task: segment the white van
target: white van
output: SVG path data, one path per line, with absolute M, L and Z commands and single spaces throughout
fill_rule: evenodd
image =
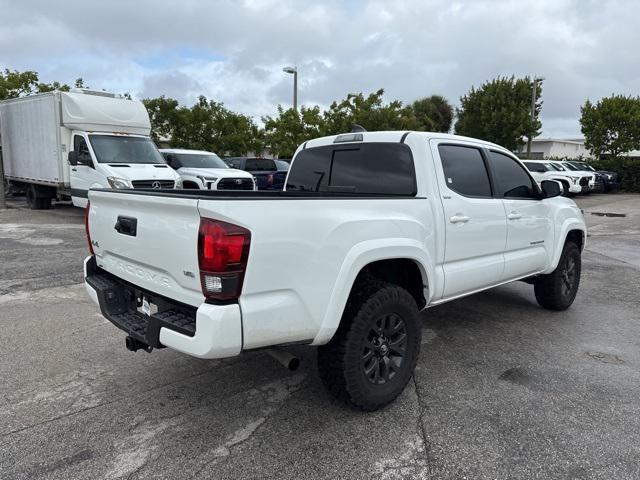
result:
M 53 198 L 71 198 L 75 206 L 86 207 L 88 190 L 92 188 L 139 188 L 172 189 L 181 187 L 179 175 L 167 166 L 150 137 L 150 123 L 147 111 L 141 102 L 122 98 L 111 93 L 77 89 L 71 92 L 53 92 L 7 100 L 0 103 L 0 138 L 5 177 L 13 191 L 25 191 L 30 207 L 34 209 L 49 209 Z

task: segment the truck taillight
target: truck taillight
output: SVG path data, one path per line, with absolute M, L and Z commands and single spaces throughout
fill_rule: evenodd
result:
M 88 200 L 85 210 L 85 214 L 84 218 L 85 222 L 85 229 L 90 255 L 94 255 L 94 252 L 90 235 L 89 222 L 90 203 Z
M 198 239 L 198 257 L 202 291 L 207 299 L 217 301 L 227 301 L 237 299 L 240 295 L 248 259 L 251 235 L 249 230 L 236 225 L 208 218 L 201 218 Z
M 274 176 L 273 174 L 268 174 L 267 177 L 267 185 L 269 186 L 273 186 Z

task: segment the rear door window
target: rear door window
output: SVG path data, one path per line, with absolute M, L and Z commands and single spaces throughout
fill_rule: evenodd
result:
M 464 196 L 475 197 L 492 197 L 492 192 L 489 177 L 480 148 L 457 145 L 445 145 L 438 146 L 446 184 L 449 189 Z
M 411 150 L 407 145 L 398 143 L 367 143 L 365 144 L 334 145 L 311 148 L 299 152 L 292 164 L 286 186 L 287 190 L 322 192 L 395 195 L 412 196 L 416 194 L 415 170 Z

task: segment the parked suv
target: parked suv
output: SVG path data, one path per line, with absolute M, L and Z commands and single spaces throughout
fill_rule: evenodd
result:
M 269 159 L 256 157 L 227 157 L 224 160 L 230 167 L 246 171 L 252 174 L 255 177 L 258 190 L 283 190 L 285 179 L 288 173 L 279 169 L 276 163 L 273 159 Z
M 551 162 L 543 160 L 523 160 L 524 164 L 530 172 L 534 179 L 540 184 L 544 180 L 555 180 L 561 183 L 563 187 L 563 191 L 565 195 L 577 194 L 582 192 L 582 188 L 579 183 L 581 177 L 578 175 L 572 175 L 554 166 Z
M 582 188 L 582 193 L 588 194 L 595 190 L 596 186 L 596 177 L 594 173 L 590 171 L 584 171 L 578 168 L 574 167 L 568 163 L 563 161 L 550 161 L 551 164 L 565 172 L 570 172 L 574 175 L 579 176 L 579 184 Z
M 161 149 L 160 151 L 168 165 L 180 175 L 185 189 L 217 190 L 256 190 L 255 178 L 250 174 L 241 170 L 231 168 L 214 153 L 205 151 L 180 149 Z
M 513 153 L 497 145 L 476 139 L 438 133 L 392 131 L 352 133 L 309 140 L 295 152 L 284 192 L 251 192 L 91 190 L 86 229 L 92 254 L 85 261 L 86 290 L 108 320 L 127 333 L 126 346 L 132 350 L 168 347 L 199 358 L 227 358 L 249 350 L 288 345 L 317 345 L 319 376 L 333 396 L 368 412 L 386 406 L 402 392 L 413 374 L 421 346 L 421 310 L 519 279 L 531 283 L 538 303 L 544 308 L 560 311 L 570 307 L 578 291 L 586 229 L 582 213 L 572 200 L 561 197 L 558 182 L 543 180 L 540 187 Z
M 584 162 L 572 161 L 567 162 L 568 163 L 584 171 L 588 171 L 593 172 L 601 177 L 602 181 L 602 190 L 605 192 L 619 189 L 619 181 L 618 176 L 616 172 L 599 170 L 594 169 L 593 167 Z

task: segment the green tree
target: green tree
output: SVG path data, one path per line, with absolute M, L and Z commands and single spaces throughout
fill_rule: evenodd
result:
M 286 158 L 291 157 L 299 145 L 310 139 L 321 136 L 321 129 L 323 124 L 323 120 L 319 106 L 309 107 L 302 106 L 299 112 L 291 108 L 286 110 L 280 105 L 278 107 L 278 114 L 275 118 L 268 116 L 262 118 L 265 125 L 264 130 L 264 137 L 265 147 L 272 153 L 282 158 Z
M 350 94 L 343 100 L 339 102 L 333 102 L 328 110 L 324 112 L 323 117 L 324 121 L 321 129 L 322 135 L 332 135 L 351 131 L 352 124 L 359 124 L 369 131 L 392 130 L 412 130 L 417 128 L 418 123 L 411 107 L 403 106 L 402 101 L 394 100 L 387 104 L 383 103 L 384 88 L 365 96 L 364 93 Z
M 38 84 L 38 76 L 36 72 L 32 71 L 19 72 L 6 69 L 2 72 L 0 72 L 0 100 L 15 98 L 31 94 L 35 92 Z
M 588 99 L 581 108 L 581 130 L 585 137 L 585 145 L 596 158 L 600 158 L 602 154 L 608 154 L 614 158 L 623 153 L 640 148 L 640 97 L 630 97 L 619 95 L 613 95 L 601 99 L 594 106 Z
M 260 130 L 250 117 L 230 111 L 221 103 L 209 100 L 202 95 L 192 107 L 179 106 L 178 100 L 162 96 L 157 98 L 142 100 L 149 114 L 152 127 L 152 137 L 156 142 L 161 139 L 169 142 L 172 147 L 205 150 L 213 151 L 221 155 L 242 155 L 251 152 L 259 152 L 262 146 Z
M 0 100 L 48 92 L 56 90 L 65 91 L 69 91 L 71 86 L 56 81 L 49 83 L 40 82 L 37 72 L 31 71 L 20 72 L 15 70 L 13 71 L 6 69 L 0 72 Z M 75 87 L 86 87 L 83 82 L 82 77 L 75 80 Z
M 517 78 L 513 77 L 502 77 L 494 79 L 484 84 L 478 89 L 472 88 L 468 94 L 461 97 L 461 106 L 457 111 L 457 121 L 455 125 L 455 133 L 490 141 L 501 145 L 510 150 L 514 150 L 525 143 L 525 137 L 536 137 L 540 132 L 541 124 L 538 117 L 542 107 L 541 94 L 541 81 L 537 82 L 538 99 L 535 106 L 534 120 L 531 119 L 531 99 L 533 84 L 531 77 Z
M 413 102 L 411 106 L 412 110 L 417 122 L 417 129 L 427 131 L 441 132 L 445 133 L 450 131 L 454 112 L 452 105 L 442 96 L 438 95 L 434 95 L 419 99 Z
M 150 118 L 152 139 L 157 143 L 160 139 L 171 139 L 174 135 L 174 130 L 179 122 L 178 101 L 164 96 L 150 99 L 143 99 L 142 101 L 146 108 Z

